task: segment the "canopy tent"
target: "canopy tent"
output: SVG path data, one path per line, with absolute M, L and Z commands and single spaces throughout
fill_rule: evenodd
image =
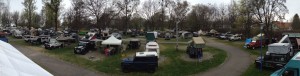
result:
M 110 37 L 102 42 L 103 45 L 121 45 L 122 44 L 122 40 L 120 40 L 114 37 L 115 36 L 110 36 Z
M 0 69 L 0 76 L 54 76 L 41 67 L 28 58 L 15 48 L 9 44 L 5 42 L 1 41 L 0 42 Z
M 217 31 L 213 29 L 211 29 L 209 33 L 217 33 Z
M 260 40 L 260 38 L 261 36 L 264 40 L 264 35 L 266 34 L 260 33 L 259 34 L 252 38 L 252 41 Z

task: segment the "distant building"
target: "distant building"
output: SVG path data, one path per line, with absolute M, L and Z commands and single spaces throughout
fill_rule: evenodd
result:
M 275 24 L 274 28 L 275 26 L 277 30 L 289 31 L 292 30 L 291 23 L 292 22 L 283 22 L 277 21 L 273 21 L 274 26 Z

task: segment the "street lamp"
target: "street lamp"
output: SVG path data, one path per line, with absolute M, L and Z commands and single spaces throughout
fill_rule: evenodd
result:
M 262 65 L 263 67 L 262 62 L 262 58 L 263 60 L 262 55 L 262 32 L 264 25 L 264 23 L 260 23 L 260 58 L 261 56 L 260 61 L 260 72 L 262 72 Z

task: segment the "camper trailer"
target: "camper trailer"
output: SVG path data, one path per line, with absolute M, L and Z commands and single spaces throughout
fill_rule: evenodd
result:
M 158 55 L 159 58 L 160 51 L 158 43 L 151 41 L 152 42 L 148 42 L 146 45 L 146 47 L 145 51 L 148 52 L 156 52 Z

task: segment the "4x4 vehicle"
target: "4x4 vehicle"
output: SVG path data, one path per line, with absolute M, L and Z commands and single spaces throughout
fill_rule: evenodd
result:
M 84 55 L 89 52 L 89 48 L 88 50 L 87 46 L 89 43 L 88 42 L 80 41 L 77 47 L 74 48 L 74 52 L 75 54 L 79 54 Z
M 128 49 L 139 49 L 139 48 L 141 45 L 141 43 L 139 39 L 131 39 L 129 42 L 129 44 L 127 46 Z
M 55 39 L 50 39 L 49 42 L 44 44 L 45 48 L 45 49 L 49 49 L 60 48 L 64 47 L 64 45 Z
M 133 57 L 124 58 L 121 63 L 121 67 L 123 72 L 129 72 L 135 70 L 144 70 L 149 72 L 153 72 L 151 73 L 155 72 L 156 68 L 157 70 L 158 64 L 158 60 L 157 53 L 155 52 L 137 52 L 135 56 Z
M 276 71 L 269 76 L 299 76 L 300 74 L 300 70 L 299 72 L 300 66 L 297 64 L 300 64 L 300 53 L 298 52 L 284 67 Z
M 205 43 L 203 39 L 200 37 L 193 37 L 192 41 L 190 41 L 188 46 L 187 47 L 186 53 L 188 54 L 190 58 L 201 58 L 203 56 L 202 49 L 203 48 L 205 47 Z

